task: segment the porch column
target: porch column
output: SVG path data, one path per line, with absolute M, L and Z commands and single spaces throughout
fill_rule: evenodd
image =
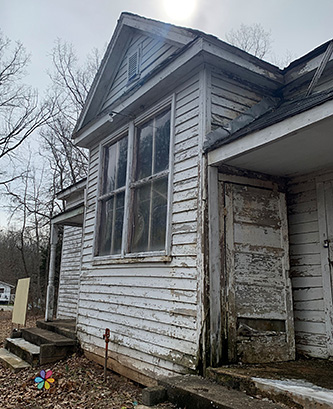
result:
M 55 289 L 54 285 L 55 271 L 56 253 L 56 249 L 58 238 L 58 226 L 52 222 L 51 224 L 50 250 L 50 256 L 49 273 L 47 290 L 46 303 L 45 321 L 52 321 L 54 312 L 54 289 Z

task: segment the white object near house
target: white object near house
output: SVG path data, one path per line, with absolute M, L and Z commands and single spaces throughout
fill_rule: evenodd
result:
M 206 34 L 123 13 L 105 55 L 74 133 L 74 143 L 89 149 L 90 155 L 82 226 L 82 239 L 72 231 L 65 232 L 62 272 L 67 278 L 60 283 L 58 317 L 76 317 L 78 338 L 88 356 L 103 363 L 104 352 L 103 331 L 110 327 L 109 364 L 113 369 L 143 384 L 152 384 L 158 376 L 189 372 L 226 362 L 268 362 L 294 359 L 296 353 L 327 359 L 333 356 L 332 322 L 333 198 L 333 62 L 331 42 L 324 44 L 282 70 Z M 71 282 L 76 286 L 75 295 L 66 290 Z
M 14 287 L 13 285 L 0 281 L 0 303 L 3 303 L 8 304 L 11 300 L 11 292 Z

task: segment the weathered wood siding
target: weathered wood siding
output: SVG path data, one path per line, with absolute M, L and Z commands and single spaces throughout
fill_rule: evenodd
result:
M 290 271 L 293 289 L 296 347 L 299 353 L 314 357 L 327 358 L 327 343 L 324 306 L 324 299 L 322 279 L 321 254 L 319 240 L 318 213 L 316 183 L 315 177 L 308 176 L 304 178 L 295 178 L 289 183 L 288 194 L 288 208 L 290 251 Z
M 121 96 L 132 83 L 128 84 L 127 67 L 128 56 L 141 47 L 141 51 L 140 78 L 142 78 L 153 69 L 177 50 L 176 46 L 167 43 L 160 38 L 154 38 L 139 34 L 134 35 L 129 46 L 122 60 L 117 73 L 109 91 L 107 92 L 105 100 L 101 108 L 104 109 Z
M 80 272 L 80 260 L 82 241 L 82 227 L 73 227 L 65 226 L 64 229 L 61 268 L 59 282 L 59 288 L 57 310 L 57 318 L 76 318 L 77 314 L 77 305 L 79 288 Z
M 252 90 L 249 89 L 244 86 L 229 79 L 213 70 L 212 69 L 211 80 L 211 103 L 212 129 L 222 126 L 225 126 L 229 122 L 257 103 L 262 99 L 262 96 Z
M 87 203 L 84 236 L 82 270 L 78 316 L 78 336 L 84 349 L 100 357 L 104 356 L 104 342 L 102 336 L 107 326 L 111 331 L 111 341 L 109 345 L 109 355 L 115 365 L 120 364 L 128 369 L 126 374 L 146 384 L 147 379 L 140 378 L 140 373 L 152 378 L 173 373 L 183 373 L 195 369 L 201 328 L 201 323 L 198 319 L 198 270 L 197 266 L 198 242 L 198 196 L 199 150 L 198 146 L 199 130 L 199 75 L 195 75 L 176 90 L 174 157 L 171 231 L 172 239 L 171 262 L 147 262 L 127 263 L 121 260 L 111 261 L 106 259 L 98 261 L 93 259 L 93 244 L 96 210 L 96 196 L 99 166 L 99 150 L 97 145 L 91 150 L 87 191 Z

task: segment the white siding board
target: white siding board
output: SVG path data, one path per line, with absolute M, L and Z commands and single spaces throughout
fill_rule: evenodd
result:
M 179 192 L 187 191 L 188 190 L 197 189 L 198 185 L 198 181 L 196 177 L 192 177 L 192 178 L 185 180 L 186 181 L 180 180 L 179 182 L 175 182 L 173 186 L 174 189 L 174 193 Z
M 174 351 L 188 355 L 195 354 L 195 344 L 187 340 L 183 340 L 180 342 L 173 337 L 160 334 L 153 334 L 150 332 L 139 327 L 135 328 L 132 322 L 129 326 L 122 323 L 110 321 L 111 314 L 109 317 L 104 317 L 96 319 L 92 317 L 88 318 L 80 314 L 80 327 L 86 327 L 91 334 L 91 328 L 95 328 L 100 335 L 102 328 L 109 326 L 111 334 L 111 339 L 116 337 L 123 346 L 127 341 L 129 346 L 139 350 L 150 353 L 158 353 L 167 357 L 168 352 Z M 136 345 L 141 345 L 141 349 L 136 347 Z M 144 321 L 141 319 L 141 326 Z
M 57 310 L 57 318 L 76 318 L 77 312 L 77 305 L 79 288 L 80 272 L 80 260 L 82 240 L 82 228 L 76 227 L 70 227 L 66 226 L 64 229 L 62 256 L 61 268 L 59 280 L 59 286 Z
M 99 285 L 92 284 L 93 278 L 87 282 L 82 282 L 80 294 L 82 293 L 101 294 L 107 294 L 120 295 L 124 297 L 135 297 L 143 299 L 167 300 L 183 302 L 183 303 L 196 304 L 196 293 L 193 291 L 178 289 L 172 289 L 152 288 L 148 287 L 146 288 L 142 288 L 127 286 L 110 287 Z
M 288 190 L 288 204 L 289 220 L 290 242 L 290 268 L 292 279 L 293 290 L 296 342 L 297 348 L 300 353 L 305 353 L 311 356 L 324 358 L 327 354 L 326 342 L 322 339 L 326 331 L 325 324 L 322 279 L 319 238 L 317 202 L 317 195 L 315 181 L 313 177 L 309 176 L 305 180 L 301 178 L 296 178 L 289 183 Z
M 147 309 L 145 312 L 145 320 L 142 319 L 142 314 L 134 315 L 124 314 L 116 308 L 107 309 L 103 311 L 91 305 L 90 309 L 81 307 L 80 311 L 80 315 L 88 321 L 92 319 L 99 320 L 110 323 L 110 325 L 114 324 L 123 326 L 126 334 L 130 335 L 131 331 L 133 331 L 132 336 L 135 334 L 136 330 L 143 331 L 154 334 L 170 337 L 188 342 L 190 340 L 195 338 L 196 328 L 188 328 L 184 326 L 177 325 L 174 320 L 170 323 L 163 322 L 159 319 L 152 319 L 153 317 Z M 83 319 L 80 323 L 84 323 Z
M 132 370 L 142 371 L 142 367 L 152 376 L 154 375 L 157 367 L 162 370 L 161 376 L 169 376 L 175 373 L 184 373 L 184 368 L 176 363 L 162 359 L 158 356 L 151 354 L 147 354 L 135 349 L 117 344 L 111 341 L 109 345 L 109 356 L 115 359 L 126 366 L 129 365 Z M 86 334 L 85 341 L 81 341 L 84 349 L 91 352 L 96 353 L 96 346 L 99 348 L 99 354 L 103 356 L 104 350 L 99 339 L 96 345 L 96 340 L 93 336 Z M 172 354 L 170 359 L 179 357 L 179 354 Z
M 197 209 L 197 197 L 196 199 L 188 200 L 186 200 L 179 202 L 174 203 L 173 209 L 173 213 L 177 213 L 186 211 L 193 210 Z
M 197 149 L 198 143 L 198 136 L 197 131 L 194 135 L 193 132 L 191 135 L 184 140 L 175 144 L 175 150 L 174 150 L 176 155 L 180 153 L 186 152 L 188 150 L 192 147 L 193 147 L 196 149 Z
M 215 126 L 226 125 L 229 121 L 234 119 L 260 101 L 262 97 L 254 92 L 247 89 L 247 87 L 242 87 L 241 85 L 229 80 L 215 72 L 212 72 L 211 79 L 212 82 L 211 87 L 211 110 L 212 122 Z
M 191 329 L 196 323 L 196 307 L 194 302 L 190 303 L 188 299 L 182 301 L 177 298 L 173 300 L 169 299 L 158 299 L 148 298 L 142 299 L 136 296 L 127 296 L 126 298 L 122 295 L 103 292 L 99 294 L 86 292 L 81 295 L 80 300 L 82 297 L 82 305 L 86 307 L 92 304 L 99 306 L 98 308 L 106 309 L 108 304 L 109 305 L 117 304 L 118 308 L 135 308 L 143 314 L 146 314 L 146 310 L 161 312 L 165 315 L 191 323 Z

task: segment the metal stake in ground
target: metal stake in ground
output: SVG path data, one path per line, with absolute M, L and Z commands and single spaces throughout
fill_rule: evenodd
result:
M 107 367 L 108 349 L 108 345 L 110 338 L 110 329 L 106 327 L 105 332 L 103 335 L 103 339 L 105 340 L 105 354 L 104 371 L 104 382 L 106 382 Z

